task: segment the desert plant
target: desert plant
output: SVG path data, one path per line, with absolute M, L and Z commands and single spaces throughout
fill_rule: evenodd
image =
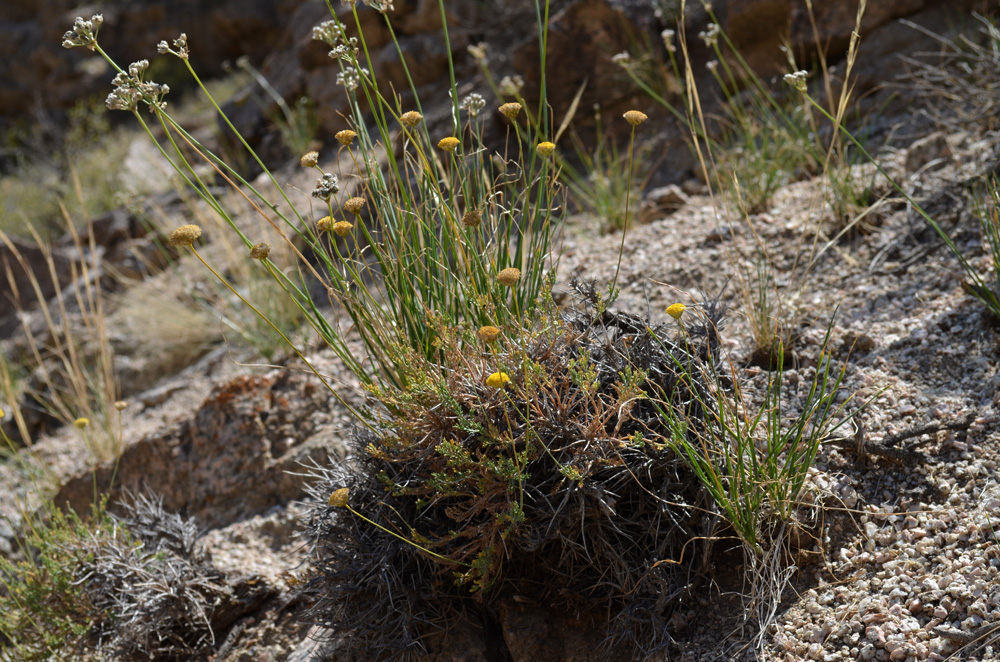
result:
M 413 377 L 410 390 L 379 395 L 379 399 L 397 398 L 392 408 L 400 412 L 373 430 L 361 431 L 355 440 L 358 463 L 316 468 L 309 530 L 318 576 L 310 583 L 315 600 L 311 619 L 330 628 L 367 654 L 382 658 L 419 649 L 428 634 L 447 627 L 459 609 L 488 609 L 512 587 L 531 600 L 572 603 L 610 613 L 608 646 L 621 642 L 645 653 L 667 644 L 664 619 L 687 589 L 689 572 L 697 571 L 706 541 L 697 532 L 711 526 L 713 505 L 682 457 L 669 448 L 669 431 L 650 398 L 655 392 L 693 418 L 711 396 L 700 370 L 689 380 L 678 366 L 702 365 L 718 351 L 719 307 L 706 308 L 712 327 L 691 328 L 686 336 L 662 323 L 651 330 L 640 318 L 603 309 L 597 288 L 592 285 L 578 288 L 584 308 L 557 313 L 550 307 L 541 326 L 531 331 L 507 327 L 498 336 L 493 329 L 441 328 L 444 373 L 411 351 Z M 377 530 L 355 515 L 356 510 L 382 525 Z M 413 598 L 401 604 L 390 596 L 405 594 Z
M 468 121 L 459 124 L 458 98 L 452 135 L 432 141 L 418 111 L 404 111 L 394 99 L 386 98 L 365 67 L 368 56 L 363 33 L 348 38 L 345 25 L 335 17 L 316 28 L 313 36 L 329 44 L 342 70 L 339 78 L 350 100 L 352 128 L 340 132 L 361 180 L 350 201 L 337 199 L 340 187 L 338 175 L 323 171 L 314 155 L 302 161 L 321 172 L 314 194 L 326 215 L 314 222 L 298 211 L 279 186 L 278 193 L 290 209 L 287 216 L 173 121 L 163 107 L 164 87 L 144 80 L 145 61 L 120 70 L 108 106 L 132 111 L 149 132 L 138 107 L 149 106 L 169 139 L 164 154 L 199 195 L 238 232 L 248 249 L 255 244 L 238 229 L 227 211 L 185 157 L 189 150 L 213 166 L 230 184 L 243 186 L 254 203 L 284 241 L 294 235 L 320 258 L 320 269 L 304 263 L 304 271 L 320 282 L 336 309 L 345 313 L 363 341 L 369 356 L 358 359 L 346 345 L 342 334 L 311 297 L 314 286 L 293 279 L 263 259 L 260 263 L 302 310 L 311 324 L 365 384 L 398 380 L 399 373 L 386 350 L 397 345 L 418 346 L 428 356 L 436 351 L 426 318 L 435 314 L 482 324 L 530 314 L 547 269 L 559 190 L 551 176 L 551 158 L 530 147 L 539 141 L 531 125 L 548 126 L 547 111 L 542 103 L 534 122 L 523 128 L 516 121 L 521 107 L 509 116 L 516 140 L 513 151 L 498 160 L 490 158 L 480 135 L 484 99 L 473 93 L 461 103 Z M 100 18 L 79 22 L 65 40 L 68 45 L 84 45 L 104 54 L 95 38 Z M 180 57 L 200 84 L 188 61 L 188 43 L 183 35 L 171 45 L 162 42 L 159 51 Z M 513 288 L 498 285 L 496 276 L 506 268 L 520 269 L 521 277 Z M 362 101 L 375 113 L 375 132 L 370 135 L 362 113 Z M 397 130 L 405 148 L 401 158 L 392 148 Z M 237 137 L 260 166 L 265 166 L 237 133 Z M 379 153 L 389 160 L 385 170 L 376 166 Z
M 122 502 L 123 516 L 110 516 L 105 498 L 94 502 L 90 517 L 85 521 L 72 512 L 64 514 L 49 503 L 30 521 L 22 547 L 24 561 L 14 562 L 0 556 L 0 604 L 5 616 L 0 623 L 0 660 L 23 661 L 63 660 L 69 654 L 85 659 L 141 660 L 186 658 L 209 651 L 216 644 L 215 635 L 268 595 L 262 586 L 252 590 L 253 581 L 237 586 L 213 566 L 197 543 L 198 527 L 194 521 L 165 511 L 159 499 L 138 494 Z

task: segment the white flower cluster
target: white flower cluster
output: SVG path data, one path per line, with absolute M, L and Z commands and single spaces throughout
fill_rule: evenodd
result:
M 95 14 L 89 21 L 85 21 L 82 17 L 76 17 L 73 28 L 64 34 L 62 44 L 63 48 L 72 48 L 78 46 L 83 46 L 94 51 L 97 43 L 97 34 L 103 21 L 103 14 Z
M 708 47 L 715 48 L 717 44 L 720 31 L 719 25 L 714 23 L 710 23 L 706 31 L 699 32 L 698 37 L 703 40 Z
M 356 89 L 360 84 L 361 80 L 361 75 L 368 76 L 370 72 L 364 68 L 359 70 L 352 66 L 345 66 L 337 77 L 336 82 L 344 86 L 347 90 L 352 91 Z
M 332 49 L 328 54 L 333 59 L 353 61 L 359 51 L 356 37 L 347 37 L 342 25 L 337 20 L 328 20 L 313 28 L 312 39 L 327 43 Z
M 462 100 L 460 107 L 468 112 L 469 116 L 473 118 L 477 117 L 480 111 L 485 107 L 486 103 L 484 97 L 478 93 L 471 93 Z
M 801 92 L 805 92 L 807 89 L 807 84 L 806 80 L 808 75 L 808 71 L 801 70 L 793 73 L 787 74 L 783 77 L 784 81 Z
M 159 54 L 172 54 L 180 58 L 185 60 L 189 58 L 189 50 L 186 33 L 182 33 L 178 38 L 174 40 L 172 49 L 165 40 L 158 43 L 157 50 Z
M 122 72 L 116 75 L 112 82 L 115 88 L 106 100 L 106 106 L 112 110 L 136 111 L 140 101 L 146 103 L 152 111 L 165 109 L 167 103 L 161 99 L 170 91 L 168 85 L 161 85 L 151 81 L 144 81 L 143 76 L 150 65 L 148 61 L 144 59 L 130 64 L 127 73 Z

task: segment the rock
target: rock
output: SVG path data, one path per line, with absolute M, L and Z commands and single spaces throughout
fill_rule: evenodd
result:
M 301 464 L 310 460 L 323 461 L 331 454 L 343 453 L 343 443 L 323 424 L 332 405 L 329 393 L 315 384 L 313 377 L 278 369 L 266 375 L 242 376 L 217 386 L 188 421 L 147 436 L 126 448 L 118 463 L 103 464 L 95 473 L 99 491 L 109 490 L 113 502 L 125 491 L 148 491 L 163 497 L 164 508 L 197 517 L 200 525 L 211 528 L 268 510 L 303 495 L 305 481 L 289 472 L 302 473 Z M 95 480 L 88 471 L 66 482 L 53 501 L 81 512 L 90 504 Z M 292 438 L 292 444 L 285 448 L 280 442 Z M 118 473 L 112 488 L 110 480 Z

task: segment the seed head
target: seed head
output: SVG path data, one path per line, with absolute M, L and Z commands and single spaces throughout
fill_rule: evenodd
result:
M 317 221 L 317 229 L 321 232 L 325 232 L 330 230 L 332 226 L 333 222 L 330 216 L 326 216 Z
M 81 430 L 85 428 L 90 424 L 90 420 L 84 417 L 80 417 L 75 420 L 73 424 L 76 428 L 81 429 Z
M 552 155 L 554 152 L 556 147 L 555 144 L 545 141 L 547 142 L 542 142 L 537 145 L 536 150 L 541 156 L 546 157 Z
M 348 503 L 350 491 L 348 487 L 343 487 L 336 490 L 332 493 L 328 501 L 328 505 L 334 507 L 345 507 Z
M 666 312 L 668 315 L 679 321 L 682 315 L 686 309 L 685 305 L 681 303 L 675 303 L 666 308 Z
M 626 121 L 633 126 L 638 126 L 647 120 L 648 116 L 643 112 L 636 110 L 632 110 L 625 112 L 623 116 Z
M 343 208 L 347 211 L 355 215 L 359 214 L 362 208 L 365 206 L 366 202 L 365 198 L 361 197 L 351 197 L 343 203 Z
M 249 254 L 252 259 L 261 260 L 267 259 L 271 249 L 271 244 L 264 242 L 262 242 L 254 245 L 251 249 Z
M 353 140 L 357 137 L 357 133 L 354 131 L 349 129 L 345 129 L 340 131 L 335 134 L 335 138 L 344 146 L 350 146 L 353 142 Z
M 501 388 L 510 383 L 511 379 L 505 372 L 494 372 L 486 378 L 486 385 L 495 388 Z
M 499 112 L 507 118 L 512 121 L 517 117 L 522 108 L 521 104 L 516 102 L 510 102 L 504 104 L 499 107 Z
M 478 337 L 485 343 L 492 343 L 497 339 L 501 330 L 494 326 L 487 325 L 479 328 L 477 332 Z
M 519 280 L 521 276 L 520 270 L 512 267 L 508 267 L 499 272 L 497 276 L 497 281 L 503 285 L 509 287 L 513 287 Z
M 482 220 L 481 213 L 477 210 L 469 210 L 464 215 L 461 222 L 468 227 L 475 227 L 479 226 Z
M 318 152 L 314 151 L 310 151 L 302 156 L 300 159 L 300 165 L 303 167 L 314 167 L 317 165 L 319 156 Z
M 120 412 L 127 408 L 128 402 L 124 400 L 118 400 L 113 405 L 116 410 Z
M 444 138 L 439 141 L 438 146 L 441 149 L 448 152 L 454 152 L 460 143 L 460 141 L 458 138 L 449 136 Z
M 348 235 L 354 227 L 353 224 L 347 221 L 340 221 L 332 224 L 332 229 L 334 233 L 341 237 L 344 237 Z
M 399 119 L 402 124 L 409 127 L 414 127 L 422 120 L 423 116 L 419 112 L 413 111 L 409 111 L 402 114 Z
M 169 239 L 170 245 L 175 247 L 186 246 L 191 246 L 202 234 L 202 230 L 198 225 L 191 224 L 180 227 L 173 231 Z

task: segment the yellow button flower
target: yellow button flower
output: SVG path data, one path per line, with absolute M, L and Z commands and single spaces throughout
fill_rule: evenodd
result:
M 503 372 L 495 372 L 488 376 L 486 380 L 487 385 L 494 388 L 501 388 L 508 384 L 511 380 L 507 374 Z
M 450 136 L 444 138 L 439 141 L 438 146 L 441 149 L 448 152 L 454 152 L 460 143 L 459 139 L 455 137 Z
M 666 308 L 666 313 L 670 316 L 679 321 L 682 315 L 686 309 L 685 305 L 681 303 L 675 303 Z
M 640 111 L 636 110 L 631 110 L 624 113 L 623 117 L 633 126 L 638 126 L 647 120 L 648 116 Z
M 552 155 L 554 152 L 556 147 L 555 144 L 546 141 L 538 144 L 536 148 L 537 152 L 542 156 L 546 157 Z

